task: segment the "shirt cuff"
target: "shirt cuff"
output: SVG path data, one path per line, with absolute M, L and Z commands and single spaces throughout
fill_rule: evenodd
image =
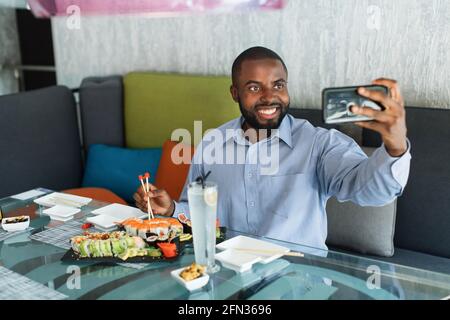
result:
M 180 202 L 174 201 L 175 208 L 172 217 L 177 218 L 178 218 L 178 215 L 182 213 L 186 215 L 186 217 L 189 217 L 188 206 L 188 204 L 184 202 Z
M 407 183 L 409 175 L 410 167 L 411 154 L 410 153 L 411 145 L 409 140 L 407 138 L 407 150 L 402 156 L 398 157 L 392 157 L 387 151 L 383 143 L 382 149 L 390 165 L 391 173 L 393 177 L 400 186 L 404 189 Z

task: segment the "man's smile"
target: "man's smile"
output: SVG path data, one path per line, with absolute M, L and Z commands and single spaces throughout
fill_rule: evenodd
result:
M 281 107 L 264 107 L 262 108 L 257 108 L 256 112 L 260 118 L 267 120 L 270 120 L 275 118 L 279 116 Z

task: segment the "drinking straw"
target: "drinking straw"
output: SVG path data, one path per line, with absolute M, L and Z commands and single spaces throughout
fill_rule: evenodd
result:
M 202 176 L 197 177 L 195 181 L 202 184 L 202 188 L 205 189 L 205 184 L 208 177 L 211 173 L 211 171 L 208 171 L 206 175 L 205 176 L 201 175 Z

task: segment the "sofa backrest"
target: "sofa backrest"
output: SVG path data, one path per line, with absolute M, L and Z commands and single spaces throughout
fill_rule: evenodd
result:
M 82 162 L 75 104 L 72 92 L 68 88 L 61 86 L 53 86 L 48 88 L 0 97 L 0 150 L 2 150 L 0 158 L 0 198 L 37 187 L 42 187 L 57 190 L 79 187 L 81 183 L 82 171 Z
M 397 206 L 394 243 L 396 247 L 422 252 L 439 256 L 450 258 L 450 150 L 450 110 L 428 108 L 406 107 L 408 137 L 411 143 L 411 152 L 412 156 L 409 180 L 402 196 L 397 199 Z M 317 126 L 331 128 L 323 123 L 320 110 L 311 110 L 295 109 L 290 112 L 297 117 L 306 119 Z M 381 138 L 378 133 L 364 129 L 361 134 L 362 146 L 374 148 L 381 146 Z M 333 233 L 332 224 L 329 230 Z
M 450 258 L 450 146 L 450 110 L 410 107 L 406 109 L 408 132 L 408 137 L 411 143 L 411 152 L 412 156 L 409 180 L 403 195 L 398 200 L 398 206 L 395 237 L 394 242 L 399 247 Z M 363 130 L 363 144 L 374 148 L 382 144 L 379 135 L 367 130 Z
M 110 76 L 108 77 L 91 77 L 83 79 L 79 89 L 80 105 L 80 110 L 82 125 L 82 134 L 85 151 L 87 151 L 92 144 L 104 144 L 112 146 L 123 147 L 125 142 L 124 133 L 123 98 L 123 85 L 121 76 Z
M 231 97 L 229 90 L 231 82 L 230 77 L 199 76 L 137 72 L 133 72 L 124 77 L 124 101 L 126 146 L 132 148 L 161 147 L 166 140 L 170 138 L 173 131 L 179 128 L 186 128 L 191 134 L 191 144 L 195 145 L 202 139 L 201 135 L 206 129 L 215 128 L 228 121 L 239 116 L 240 112 L 238 107 Z M 202 133 L 194 135 L 194 120 L 202 120 Z

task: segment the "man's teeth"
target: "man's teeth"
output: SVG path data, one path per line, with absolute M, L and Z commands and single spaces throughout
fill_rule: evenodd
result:
M 266 115 L 270 115 L 275 113 L 277 109 L 276 108 L 272 108 L 270 109 L 262 109 L 257 112 L 259 112 Z

